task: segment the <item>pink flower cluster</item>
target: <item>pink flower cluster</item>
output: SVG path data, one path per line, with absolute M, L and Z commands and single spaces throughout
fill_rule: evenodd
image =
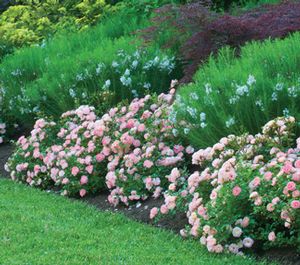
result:
M 151 209 L 150 218 L 164 214 L 170 211 L 185 211 L 188 219 L 189 228 L 181 230 L 181 235 L 185 236 L 189 234 L 195 237 L 200 237 L 200 241 L 211 252 L 231 252 L 237 254 L 242 254 L 242 250 L 250 248 L 256 244 L 263 244 L 267 247 L 271 246 L 290 245 L 297 244 L 300 228 L 300 138 L 297 139 L 296 147 L 293 143 L 294 138 L 293 131 L 296 120 L 292 117 L 274 119 L 263 127 L 263 133 L 254 136 L 247 134 L 240 136 L 230 135 L 221 139 L 220 142 L 211 147 L 197 151 L 193 156 L 193 164 L 200 166 L 200 170 L 191 174 L 187 181 L 178 186 L 172 187 L 175 177 L 168 178 L 171 184 L 165 194 L 165 203 L 159 208 Z
M 158 197 L 167 188 L 168 182 L 167 177 L 174 167 L 186 164 L 193 151 L 193 147 L 186 147 L 181 144 L 179 138 L 173 135 L 174 124 L 170 120 L 171 105 L 175 90 L 172 88 L 169 94 L 162 94 L 158 96 L 152 96 L 148 95 L 140 99 L 134 99 L 128 106 L 120 105 L 111 109 L 99 119 L 93 107 L 81 106 L 77 109 L 64 113 L 57 124 L 40 119 L 36 123 L 30 137 L 21 137 L 17 143 L 17 149 L 10 159 L 7 165 L 13 179 L 25 182 L 33 186 L 46 187 L 56 186 L 60 191 L 62 195 L 75 196 L 84 196 L 89 193 L 97 192 L 105 188 L 111 190 L 108 200 L 111 204 L 116 205 L 120 202 L 128 205 L 130 201 L 145 199 L 150 196 Z M 183 175 L 186 170 L 181 170 Z

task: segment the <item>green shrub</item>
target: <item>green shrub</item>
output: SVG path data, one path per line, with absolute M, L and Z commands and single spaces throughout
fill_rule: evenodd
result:
M 236 58 L 233 51 L 228 48 L 223 49 L 217 58 L 211 58 L 207 64 L 197 72 L 194 78 L 194 82 L 181 88 L 177 100 L 177 119 L 189 121 L 184 130 L 194 144 L 202 147 L 215 142 L 220 138 L 231 133 L 243 133 L 247 131 L 254 133 L 258 132 L 261 126 L 269 120 L 281 115 L 294 115 L 299 121 L 300 71 L 300 34 L 296 33 L 284 40 L 280 40 L 252 43 L 247 45 L 241 49 L 240 58 Z
M 27 0 L 25 1 L 17 1 L 16 5 L 10 6 L 0 17 L 0 30 L 1 42 L 5 42 L 5 47 L 8 46 L 20 47 L 24 45 L 30 45 L 38 43 L 52 35 L 56 32 L 63 29 L 74 30 L 83 30 L 89 25 L 95 24 L 110 7 L 106 4 L 104 0 L 74 0 L 68 1 L 48 0 L 44 1 L 34 0 Z M 0 55 L 6 51 L 2 49 Z

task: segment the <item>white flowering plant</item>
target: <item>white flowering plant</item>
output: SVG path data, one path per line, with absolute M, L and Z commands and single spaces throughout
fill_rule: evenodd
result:
M 228 48 L 222 50 L 217 58 L 212 58 L 204 66 L 199 69 L 194 78 L 194 82 L 181 88 L 177 97 L 176 117 L 178 121 L 184 120 L 188 125 L 189 132 L 185 134 L 194 146 L 203 147 L 214 144 L 219 138 L 232 133 L 237 135 L 249 132 L 253 134 L 257 133 L 266 122 L 280 116 L 293 116 L 299 121 L 300 79 L 299 60 L 295 58 L 295 51 L 299 49 L 299 44 L 300 35 L 297 33 L 283 40 L 267 41 L 259 44 L 251 43 L 241 48 L 241 53 L 239 57 L 235 56 L 232 50 Z

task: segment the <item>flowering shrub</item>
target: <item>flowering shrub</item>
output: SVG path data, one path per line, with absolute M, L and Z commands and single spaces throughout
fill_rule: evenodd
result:
M 52 182 L 50 177 L 48 174 L 48 167 L 52 162 L 54 158 L 49 158 L 47 155 L 47 151 L 48 147 L 54 144 L 55 138 L 56 128 L 56 124 L 53 122 L 48 122 L 44 119 L 40 119 L 36 121 L 36 122 L 30 136 L 26 138 L 25 136 L 20 137 L 16 144 L 16 148 L 14 154 L 10 158 L 6 165 L 6 170 L 10 171 L 11 178 L 16 181 L 24 182 L 32 186 L 47 188 Z
M 108 165 L 109 172 L 106 177 L 106 183 L 109 189 L 113 189 L 109 197 L 109 202 L 116 205 L 121 201 L 127 205 L 132 201 L 144 199 L 153 194 L 154 197 L 158 197 L 167 186 L 167 180 L 166 176 L 169 175 L 173 167 L 183 165 L 187 162 L 186 157 L 193 152 L 193 148 L 189 147 L 185 148 L 178 137 L 176 137 L 176 130 L 170 119 L 170 112 L 172 107 L 170 105 L 175 90 L 173 88 L 170 95 L 161 94 L 158 98 L 147 96 L 141 99 L 136 99 L 130 104 L 128 108 L 124 107 L 110 110 L 113 114 L 116 126 L 110 136 L 112 155 L 111 161 Z M 181 170 L 186 173 L 184 169 Z
M 151 219 L 158 215 L 178 210 L 185 211 L 187 215 L 189 227 L 180 231 L 183 236 L 191 235 L 195 237 L 200 237 L 200 241 L 209 251 L 218 253 L 226 251 L 239 254 L 244 250 L 253 247 L 294 246 L 299 247 L 300 209 L 300 138 L 297 139 L 297 146 L 293 148 L 295 118 L 289 117 L 276 119 L 267 123 L 263 128 L 263 132 L 254 136 L 247 134 L 240 136 L 231 135 L 223 138 L 215 145 L 195 152 L 193 156 L 193 164 L 200 166 L 201 170 L 193 173 L 186 182 L 174 189 L 169 189 L 165 194 L 165 202 L 160 209 L 155 208 L 151 210 Z M 175 177 L 170 183 L 176 183 Z
M 112 191 L 109 197 L 109 202 L 115 205 L 121 201 L 127 205 L 131 201 L 143 199 L 150 195 L 159 196 L 168 183 L 166 176 L 169 175 L 174 166 L 184 165 L 186 156 L 194 151 L 192 147 L 184 147 L 177 136 L 176 130 L 169 117 L 171 109 L 171 103 L 175 91 L 173 88 L 170 94 L 162 94 L 158 97 L 149 95 L 140 99 L 135 99 L 128 105 L 118 105 L 100 118 L 96 116 L 94 107 L 82 106 L 75 110 L 64 113 L 57 124 L 47 122 L 41 119 L 36 122 L 34 130 L 29 138 L 21 137 L 18 142 L 16 151 L 8 161 L 8 168 L 11 172 L 11 177 L 15 180 L 26 182 L 31 185 L 45 188 L 52 184 L 64 195 L 74 196 L 78 195 L 82 197 L 89 193 L 94 193 L 106 187 Z M 181 170 L 182 174 L 186 174 L 184 166 Z

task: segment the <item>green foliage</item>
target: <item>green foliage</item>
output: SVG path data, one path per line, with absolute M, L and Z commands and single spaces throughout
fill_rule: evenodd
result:
M 74 30 L 84 30 L 88 25 L 92 25 L 99 21 L 101 17 L 109 8 L 109 7 L 104 0 L 75 0 L 69 1 L 49 0 L 45 1 L 33 0 L 28 0 L 26 1 L 19 1 L 14 5 L 8 8 L 0 17 L 0 30 L 1 42 L 5 42 L 5 47 L 8 46 L 20 47 L 24 45 L 30 45 L 38 43 L 42 40 L 51 36 L 56 32 L 63 29 Z M 1 48 L 1 53 L 5 53 L 5 49 Z
M 198 71 L 194 77 L 194 82 L 181 88 L 177 100 L 177 118 L 186 122 L 184 131 L 187 136 L 195 145 L 203 147 L 213 143 L 225 135 L 242 133 L 246 132 L 257 133 L 263 124 L 276 117 L 284 115 L 294 115 L 299 121 L 300 74 L 300 48 L 299 44 L 300 35 L 296 33 L 288 38 L 281 40 L 251 43 L 241 49 L 240 57 L 236 58 L 233 51 L 228 48 L 223 49 L 217 58 L 211 58 L 208 63 Z
M 95 27 L 76 34 L 62 34 L 48 42 L 44 42 L 39 46 L 20 49 L 17 53 L 4 59 L 1 65 L 0 73 L 2 86 L 5 87 L 5 93 L 3 107 L 10 116 L 9 120 L 17 116 L 18 122 L 31 124 L 36 112 L 42 112 L 47 115 L 59 116 L 63 112 L 83 104 L 95 105 L 100 114 L 119 101 L 137 96 L 141 96 L 150 90 L 154 92 L 161 92 L 167 88 L 172 77 L 176 77 L 174 59 L 166 51 L 163 55 L 154 45 L 146 50 L 140 48 L 140 42 L 128 34 L 146 22 L 140 21 L 138 17 L 126 17 L 125 12 L 111 17 Z

